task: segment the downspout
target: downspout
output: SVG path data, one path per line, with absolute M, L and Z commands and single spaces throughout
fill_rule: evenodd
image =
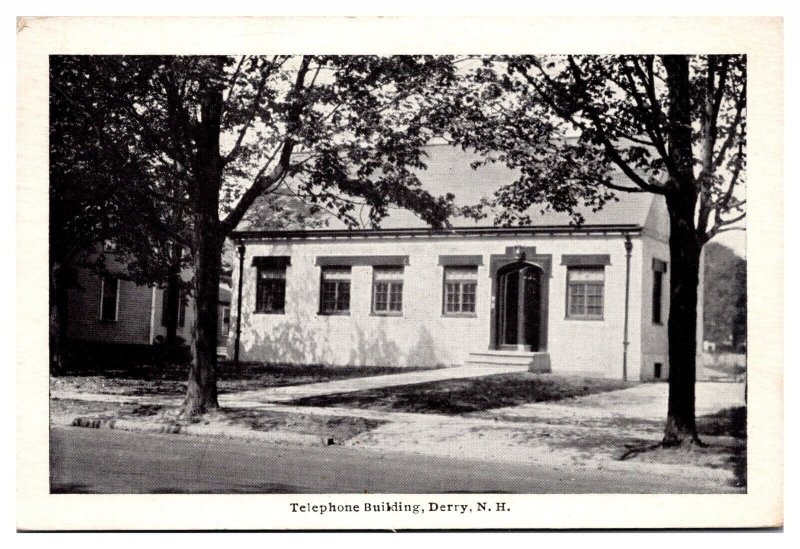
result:
M 237 318 L 234 355 L 234 366 L 238 367 L 239 363 L 240 349 L 241 325 L 242 303 L 243 268 L 244 266 L 245 246 L 241 241 L 238 247 L 239 257 L 239 270 L 237 300 Z
M 624 320 L 623 351 L 623 381 L 628 381 L 628 375 L 627 366 L 629 339 L 629 302 L 630 280 L 630 275 L 631 255 L 633 246 L 631 241 L 630 234 L 625 234 L 626 266 L 625 293 Z

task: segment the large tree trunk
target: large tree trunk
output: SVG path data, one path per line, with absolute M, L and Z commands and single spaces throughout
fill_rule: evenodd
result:
M 65 268 L 57 262 L 50 265 L 49 298 L 50 302 L 49 329 L 50 371 L 56 373 L 62 372 L 66 364 L 68 348 L 68 293 Z
M 215 233 L 207 231 L 214 228 L 209 226 L 196 240 L 196 251 L 194 256 L 195 274 L 195 297 L 196 315 L 194 333 L 193 359 L 189 369 L 189 375 L 184 413 L 189 416 L 201 414 L 218 408 L 216 380 L 216 364 L 218 296 L 221 266 L 219 239 Z
M 697 301 L 701 245 L 695 223 L 695 211 L 698 195 L 694 171 L 694 157 L 692 149 L 692 104 L 688 55 L 667 55 L 662 58 L 667 73 L 669 121 L 666 128 L 669 145 L 670 177 L 666 199 L 670 220 L 670 311 L 668 324 L 669 388 L 667 420 L 662 445 L 675 446 L 688 441 L 698 442 L 695 420 L 695 404 Z
M 696 348 L 698 291 L 701 245 L 697 241 L 691 200 L 681 200 L 675 197 L 668 197 L 667 202 L 671 220 L 670 247 L 671 264 L 670 269 L 670 310 L 668 322 L 669 388 L 667 419 L 663 441 L 664 446 L 676 446 L 688 441 L 698 442 L 695 417 Z
M 219 408 L 216 383 L 219 281 L 221 272 L 221 255 L 223 238 L 219 214 L 219 192 L 221 187 L 223 163 L 220 153 L 220 138 L 223 97 L 221 82 L 224 60 L 220 58 L 214 58 L 210 62 L 216 65 L 214 73 L 221 77 L 201 82 L 201 95 L 200 116 L 195 135 L 196 151 L 193 158 L 194 180 L 192 195 L 194 206 L 194 223 L 193 252 L 195 274 L 194 278 L 196 315 L 194 333 L 194 356 L 190 367 L 186 399 L 183 411 L 185 415 L 194 416 Z
M 181 291 L 180 264 L 173 263 L 170 267 L 170 271 L 168 275 L 167 286 L 164 296 L 166 301 L 165 314 L 165 323 L 166 331 L 165 342 L 168 346 L 175 344 L 177 340 L 177 331 L 179 320 L 181 301 Z

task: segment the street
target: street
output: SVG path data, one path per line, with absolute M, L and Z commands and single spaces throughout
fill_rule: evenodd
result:
M 470 493 L 672 493 L 739 492 L 733 487 L 699 483 L 697 478 L 667 478 L 639 472 L 554 468 L 514 463 L 491 463 L 398 453 L 392 455 L 346 447 L 332 446 L 328 447 L 288 446 L 221 438 L 141 433 L 70 427 L 53 427 L 50 431 L 50 466 L 51 492 L 56 493 Z

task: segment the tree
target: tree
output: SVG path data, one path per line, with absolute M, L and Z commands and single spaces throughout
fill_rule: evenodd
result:
M 702 246 L 720 232 L 741 229 L 745 203 L 735 190 L 744 183 L 746 123 L 746 60 L 744 56 L 629 55 L 625 56 L 527 56 L 478 59 L 437 118 L 456 143 L 487 154 L 490 162 L 502 162 L 521 173 L 517 180 L 499 190 L 483 207 L 500 207 L 498 222 L 511 223 L 526 220 L 525 212 L 533 203 L 574 214 L 576 223 L 582 222 L 577 207 L 600 208 L 618 192 L 645 192 L 665 196 L 670 222 L 670 313 L 668 328 L 670 370 L 668 412 L 662 446 L 699 442 L 695 421 L 695 371 L 697 291 Z M 625 174 L 624 182 L 612 177 L 612 170 Z
M 186 233 L 169 235 L 188 250 L 194 271 L 192 288 L 196 306 L 196 322 L 184 413 L 191 416 L 217 408 L 216 371 L 217 306 L 221 254 L 225 238 L 235 229 L 257 198 L 273 192 L 291 177 L 294 191 L 308 203 L 332 210 L 346 221 L 353 223 L 354 196 L 370 206 L 372 221 L 379 222 L 390 203 L 411 209 L 434 226 L 442 224 L 451 210 L 451 197 L 435 197 L 423 190 L 413 170 L 424 167 L 422 147 L 432 136 L 421 113 L 453 79 L 454 73 L 449 59 L 420 56 L 376 57 L 372 56 L 172 57 L 70 57 L 72 88 L 58 87 L 65 101 L 80 106 L 94 122 L 98 138 L 134 165 L 142 165 L 146 180 L 133 185 L 153 191 L 155 203 L 179 204 L 187 212 Z
M 704 259 L 704 338 L 710 341 L 731 346 L 734 350 L 741 350 L 745 344 L 746 322 L 746 260 L 736 255 L 730 248 L 715 242 L 711 242 L 705 246 Z
M 76 69 L 90 58 L 52 57 L 50 64 L 50 130 L 49 141 L 50 205 L 49 209 L 50 315 L 50 370 L 56 372 L 63 369 L 67 353 L 68 313 L 68 291 L 73 288 L 80 290 L 76 282 L 76 268 L 88 268 L 102 275 L 106 273 L 107 245 L 113 242 L 115 258 L 132 261 L 126 277 L 142 283 L 166 282 L 173 233 L 180 230 L 181 212 L 153 200 L 166 174 L 158 174 L 145 159 L 132 157 L 124 152 L 134 145 L 124 134 L 109 132 L 114 129 L 113 110 L 106 107 L 109 98 L 93 88 L 84 88 L 81 98 L 91 109 L 71 99 L 71 91 L 86 87 L 85 72 Z

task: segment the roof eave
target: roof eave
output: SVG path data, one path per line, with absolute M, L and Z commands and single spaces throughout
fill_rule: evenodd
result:
M 636 224 L 585 224 L 580 226 L 558 225 L 527 227 L 463 227 L 447 229 L 415 228 L 375 229 L 353 229 L 275 230 L 256 230 L 234 231 L 230 237 L 237 241 L 268 240 L 339 239 L 439 237 L 533 235 L 538 234 L 628 234 L 641 232 L 643 226 Z

